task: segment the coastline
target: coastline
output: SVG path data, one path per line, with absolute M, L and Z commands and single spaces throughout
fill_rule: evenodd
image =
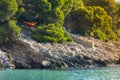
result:
M 120 43 L 118 42 L 103 42 L 99 40 L 92 38 L 88 38 L 72 34 L 72 38 L 73 37 L 75 42 L 71 43 L 58 44 L 50 43 L 38 43 L 27 37 L 25 39 L 26 35 L 23 35 L 21 38 L 10 45 L 1 47 L 1 49 L 4 53 L 5 51 L 13 61 L 10 63 L 14 63 L 12 64 L 15 65 L 16 69 L 63 69 L 71 67 L 74 68 L 84 68 L 99 67 L 103 67 L 112 65 L 116 65 L 120 64 Z

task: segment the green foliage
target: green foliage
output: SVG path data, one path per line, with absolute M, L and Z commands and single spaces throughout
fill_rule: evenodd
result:
M 73 7 L 74 0 L 64 0 L 64 5 L 62 6 L 62 10 L 65 16 L 66 17 L 71 11 Z
M 120 29 L 115 29 L 117 30 L 114 30 L 117 35 L 116 34 L 117 38 L 117 41 L 120 41 Z
M 22 15 L 25 11 L 26 10 L 22 7 L 21 6 L 18 10 L 18 15 Z
M 9 42 L 14 40 L 18 38 L 19 36 L 20 38 L 20 31 L 21 31 L 19 27 L 16 25 L 16 21 L 10 19 L 16 17 L 14 16 L 18 10 L 18 5 L 16 1 L 17 0 L 0 0 L 0 43 Z
M 114 0 L 84 0 L 82 1 L 86 4 L 84 5 L 91 6 L 100 6 L 106 10 L 108 15 L 110 15 L 112 17 L 113 21 L 112 20 L 113 26 L 114 27 L 113 30 L 114 32 L 117 32 L 115 31 L 114 30 L 117 30 L 115 28 L 117 27 L 118 30 L 119 28 L 118 29 L 119 23 L 119 8 L 120 8 L 116 1 Z
M 110 15 L 113 11 L 113 13 L 118 9 L 117 2 L 116 4 L 115 0 L 84 0 L 82 1 L 86 4 L 84 5 L 91 6 L 100 6 L 103 7 Z
M 39 42 L 55 42 L 53 43 L 61 42 L 59 43 L 67 41 L 72 41 L 72 37 L 71 39 L 65 31 L 64 33 L 64 30 L 60 27 L 55 24 L 47 24 L 49 25 L 38 26 L 36 30 L 34 31 L 33 32 L 33 37 L 32 35 L 33 39 L 34 39 Z
M 37 13 L 38 17 L 40 20 L 41 21 L 43 21 L 42 26 L 38 26 L 36 30 L 33 31 L 33 35 L 32 38 L 39 42 L 55 42 L 55 43 L 59 42 L 59 43 L 67 41 L 72 41 L 72 39 L 68 34 L 67 32 L 62 29 L 62 24 L 63 26 L 65 16 L 69 13 L 72 8 L 73 2 L 73 0 L 36 0 L 38 1 L 33 1 L 34 9 Z
M 82 0 L 74 0 L 73 6 L 73 10 L 75 10 L 81 7 L 84 7 L 83 2 Z
M 22 15 L 24 14 L 25 10 L 23 7 L 20 7 L 18 10 L 17 14 L 16 12 L 16 19 L 18 20 L 22 20 Z
M 64 4 L 64 0 L 48 0 L 48 2 L 50 2 L 52 6 L 52 9 L 57 8 L 62 8 L 63 4 Z
M 63 11 L 61 9 L 57 8 L 55 9 L 54 10 L 50 12 L 50 16 L 49 20 L 50 22 L 48 23 L 54 23 L 58 22 L 62 24 L 63 24 L 64 16 L 65 18 Z
M 93 25 L 93 20 L 94 22 L 93 18 L 94 20 L 93 8 L 91 7 L 82 7 L 76 10 L 71 13 L 72 21 L 76 23 L 75 24 L 74 26 L 73 26 L 75 30 L 76 33 L 79 33 L 83 35 L 87 32 L 88 32 L 93 28 L 91 28 Z M 75 21 L 73 21 L 73 20 L 74 20 Z
M 49 0 L 36 0 L 32 2 L 35 4 L 35 8 L 37 12 L 41 13 L 45 13 L 51 11 L 52 6 L 50 2 L 47 1 Z
M 26 21 L 34 21 L 38 22 L 39 25 L 43 25 L 42 26 L 38 26 L 33 32 L 33 39 L 34 39 L 39 42 L 59 42 L 72 41 L 72 39 L 68 34 L 66 30 L 65 32 L 62 28 L 63 24 L 66 22 L 68 22 L 69 26 L 72 26 L 72 28 L 71 28 L 73 32 L 78 33 L 85 36 L 91 36 L 97 38 L 101 40 L 116 40 L 120 41 L 120 35 L 117 33 L 120 33 L 120 26 L 119 28 L 120 22 L 119 16 L 120 18 L 120 8 L 118 8 L 118 6 L 115 2 L 115 0 L 0 0 L 0 43 L 10 41 L 17 39 L 20 35 L 20 28 L 16 25 L 15 21 L 11 20 L 11 19 L 15 18 L 14 19 Z M 84 5 L 85 3 L 85 7 Z
M 9 40 L 7 31 L 5 30 L 7 29 L 6 26 L 7 25 L 0 25 L 0 43 L 7 42 Z
M 115 32 L 114 34 L 112 27 L 113 29 L 112 25 L 113 27 L 112 23 L 112 19 L 108 14 L 107 16 L 107 12 L 101 7 L 97 6 L 91 6 L 93 7 L 87 6 L 88 7 L 83 7 L 79 8 L 71 13 L 72 17 L 72 21 L 73 19 L 75 24 L 73 29 L 74 29 L 76 33 L 78 33 L 82 35 L 86 35 L 86 34 L 90 36 L 92 36 L 99 39 L 104 40 L 108 40 L 106 39 L 112 40 L 116 40 L 116 37 L 117 39 Z
M 12 40 L 13 40 L 20 37 L 20 35 L 21 29 L 17 26 L 15 21 L 13 20 L 12 20 L 8 22 L 8 29 L 9 39 Z
M 15 16 L 15 14 L 18 10 L 18 5 L 16 1 L 17 0 L 0 0 L 0 22 L 3 22 L 9 20 L 14 14 Z
M 36 0 L 33 1 L 34 9 L 36 12 L 40 20 L 40 21 L 44 21 L 42 22 L 46 24 L 60 22 L 62 25 L 64 20 L 64 19 L 67 14 L 69 13 L 72 8 L 73 2 L 73 0 L 37 0 L 35 1 Z
M 0 27 L 0 43 L 9 42 L 14 40 L 18 38 L 19 36 L 20 38 L 20 33 L 21 29 L 17 26 L 15 21 L 12 20 L 10 21 L 6 24 L 1 24 Z
M 101 40 L 107 40 L 107 38 L 106 34 L 99 29 L 95 30 L 94 31 L 90 33 L 90 36 L 94 37 Z

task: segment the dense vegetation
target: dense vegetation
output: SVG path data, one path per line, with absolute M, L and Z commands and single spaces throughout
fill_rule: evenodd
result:
M 8 42 L 12 41 L 16 39 L 20 36 L 20 31 L 21 31 L 19 27 L 16 25 L 16 21 L 12 19 L 15 19 L 13 17 L 16 13 L 18 10 L 18 5 L 16 1 L 17 0 L 0 0 L 0 43 Z
M 80 7 L 78 7 L 78 8 L 71 11 L 70 16 L 67 16 L 69 17 L 65 19 L 68 21 L 65 25 L 68 27 L 66 28 L 71 30 L 71 32 L 79 34 L 85 36 L 89 36 L 105 41 L 111 40 L 115 40 L 120 41 L 120 33 L 119 35 L 120 29 L 119 24 L 120 18 L 119 11 L 120 9 L 118 4 L 113 0 L 83 0 L 84 5 Z M 77 0 L 79 1 L 81 0 Z
M 61 26 L 59 26 L 55 24 L 47 24 L 49 25 L 38 26 L 37 28 L 33 33 L 33 39 L 37 40 L 39 42 L 55 42 L 55 43 L 59 42 L 60 43 L 68 41 L 72 41 L 72 37 L 71 39 L 67 32 L 64 31 Z
M 107 16 L 107 12 L 101 7 L 95 6 L 90 7 L 88 5 L 87 7 L 83 7 L 76 10 L 71 13 L 72 17 L 72 21 L 74 21 L 75 22 L 74 31 L 79 34 L 86 36 L 92 36 L 99 39 L 104 40 L 108 39 L 113 40 L 116 38 L 115 34 L 112 30 L 112 19 L 108 14 Z M 78 20 L 75 20 L 76 19 Z
M 118 4 L 114 1 L 116 0 L 0 0 L 0 43 L 16 40 L 19 36 L 20 38 L 20 33 L 21 31 L 19 26 L 18 28 L 17 22 L 25 23 L 24 22 L 24 21 L 31 22 L 37 22 L 37 25 L 33 31 L 32 38 L 39 42 L 56 42 L 54 43 L 60 42 L 58 43 L 69 41 L 73 41 L 68 32 L 64 30 L 63 26 L 69 31 L 70 31 L 75 34 L 79 34 L 85 36 L 93 37 L 104 41 L 113 40 L 120 41 L 120 4 Z

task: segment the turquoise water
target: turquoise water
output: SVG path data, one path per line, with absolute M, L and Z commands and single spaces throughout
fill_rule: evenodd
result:
M 0 80 L 120 80 L 120 67 L 108 67 L 106 68 L 87 69 L 80 69 L 78 70 L 74 69 L 70 70 L 72 69 L 66 70 L 4 70 L 0 71 Z

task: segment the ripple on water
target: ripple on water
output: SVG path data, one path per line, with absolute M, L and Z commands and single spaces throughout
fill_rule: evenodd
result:
M 103 68 L 89 69 L 82 69 L 78 70 L 74 69 L 70 70 L 4 70 L 0 71 L 0 80 L 120 80 L 120 67 L 111 67 L 107 68 Z

